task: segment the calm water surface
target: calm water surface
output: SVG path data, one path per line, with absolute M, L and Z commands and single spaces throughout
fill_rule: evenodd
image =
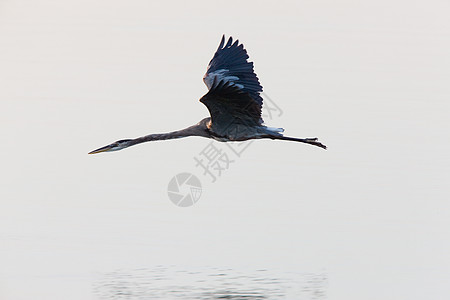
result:
M 327 274 L 319 274 L 284 272 L 277 272 L 263 269 L 243 271 L 230 269 L 210 268 L 199 268 L 186 270 L 171 266 L 159 266 L 149 269 L 119 270 L 101 275 L 101 279 L 94 284 L 94 294 L 100 299 L 322 299 L 326 299 Z

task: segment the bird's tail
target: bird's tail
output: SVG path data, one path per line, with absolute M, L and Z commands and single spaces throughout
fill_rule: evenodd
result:
M 270 132 L 268 133 L 275 134 L 282 134 L 284 132 L 284 128 L 269 127 L 265 127 L 266 130 Z
M 290 137 L 279 135 L 268 136 L 272 139 L 284 140 L 300 142 L 309 144 L 314 145 L 320 147 L 324 149 L 327 149 L 327 147 L 318 141 L 318 138 L 298 138 Z

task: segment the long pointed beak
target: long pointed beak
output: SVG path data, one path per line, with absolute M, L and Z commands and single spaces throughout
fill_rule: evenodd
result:
M 87 154 L 95 154 L 103 152 L 105 152 L 111 149 L 111 145 L 107 145 L 107 146 L 102 147 L 98 149 L 92 151 Z

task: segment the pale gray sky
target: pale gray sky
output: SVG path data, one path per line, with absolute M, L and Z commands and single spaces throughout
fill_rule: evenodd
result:
M 146 1 L 1 1 L 0 8 L 0 132 L 2 137 L 0 195 L 0 299 L 96 299 L 91 290 L 97 275 L 121 269 L 173 264 L 233 268 L 249 267 L 327 273 L 327 296 L 332 299 L 446 299 L 450 291 L 450 175 L 449 103 L 450 91 L 450 3 L 446 1 L 187 1 L 150 2 Z M 117 140 L 186 127 L 209 115 L 206 108 L 197 100 L 207 91 L 201 79 L 223 33 L 243 41 L 266 93 L 283 109 L 283 116 L 267 122 L 269 126 L 284 127 L 288 136 L 318 137 L 330 147 L 328 151 L 302 144 L 270 141 L 255 141 L 213 185 L 195 166 L 194 158 L 210 141 L 197 138 L 145 144 L 114 153 L 87 155 L 89 151 Z M 201 200 L 190 208 L 178 208 L 167 198 L 167 183 L 179 172 L 197 173 L 204 186 Z

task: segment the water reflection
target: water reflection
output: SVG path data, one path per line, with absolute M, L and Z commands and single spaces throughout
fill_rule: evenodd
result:
M 327 278 L 326 274 L 311 274 L 287 272 L 276 272 L 268 270 L 261 270 L 241 271 L 232 269 L 202 268 L 185 270 L 172 266 L 158 266 L 151 269 L 120 270 L 104 274 L 94 287 L 95 296 L 99 299 L 231 299 L 235 300 L 246 299 L 325 299 L 326 295 Z

